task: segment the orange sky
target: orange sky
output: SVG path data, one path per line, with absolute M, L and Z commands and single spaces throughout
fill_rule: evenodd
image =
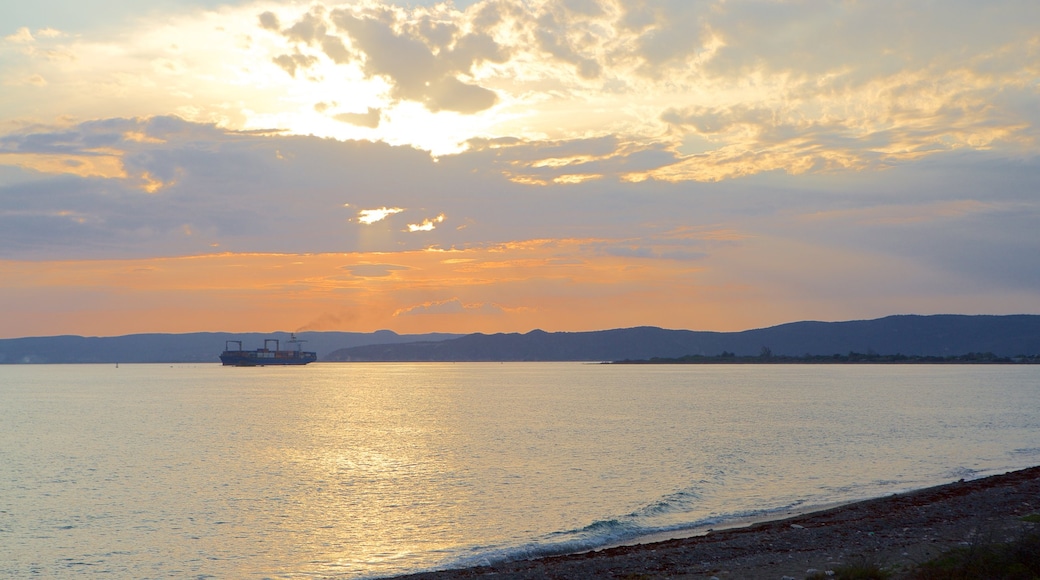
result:
M 912 265 L 877 264 L 862 256 L 858 264 L 841 264 L 844 254 L 809 248 L 780 247 L 780 252 L 798 252 L 803 262 L 797 267 L 784 266 L 770 250 L 771 243 L 752 240 L 732 240 L 710 260 L 691 262 L 603 254 L 609 239 L 564 239 L 495 245 L 464 250 L 421 250 L 379 254 L 214 254 L 180 258 L 17 262 L 2 261 L 0 267 L 8 275 L 0 292 L 5 304 L 20 305 L 5 314 L 4 331 L 10 336 L 75 334 L 108 336 L 146 332 L 325 330 L 427 332 L 576 331 L 647 325 L 726 331 L 741 330 L 809 318 L 868 317 L 898 309 L 909 300 L 891 301 L 886 293 L 851 308 L 845 298 L 850 285 L 871 285 L 870 276 L 857 276 L 857 268 L 905 269 L 908 277 L 915 276 Z M 758 256 L 758 263 L 741 264 L 765 279 L 731 278 L 714 265 L 744 261 L 749 254 Z M 944 304 L 955 310 L 961 297 L 936 297 L 916 302 L 914 312 L 944 311 Z M 703 232 L 702 238 L 731 237 L 732 232 Z M 838 279 L 820 283 L 827 271 Z

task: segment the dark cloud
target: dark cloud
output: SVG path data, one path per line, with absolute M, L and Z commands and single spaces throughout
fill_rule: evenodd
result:
M 640 0 L 622 3 L 623 11 L 622 21 L 627 27 L 639 31 L 635 56 L 642 60 L 645 74 L 658 74 L 660 68 L 669 65 L 682 66 L 689 57 L 696 56 L 703 46 L 705 33 L 714 2 L 690 0 Z
M 323 51 L 331 60 L 337 64 L 346 64 L 354 61 L 355 55 L 346 47 L 341 38 L 329 35 L 323 38 L 321 43 Z
M 509 51 L 497 44 L 491 36 L 483 32 L 463 33 L 457 25 L 423 17 L 416 22 L 402 23 L 396 21 L 394 13 L 387 10 L 371 10 L 360 14 L 348 9 L 336 9 L 327 15 L 322 7 L 316 7 L 281 32 L 284 37 L 300 46 L 315 47 L 336 64 L 346 64 L 361 61 L 366 76 L 385 78 L 391 85 L 391 98 L 419 102 L 434 112 L 443 110 L 469 114 L 489 109 L 499 100 L 497 94 L 491 90 L 460 78 L 471 74 L 473 67 L 484 62 L 505 62 L 509 57 Z M 292 76 L 315 65 L 318 57 L 298 51 L 292 54 L 283 54 L 274 58 L 275 63 Z M 270 29 L 278 23 L 274 16 L 263 13 L 260 25 Z M 331 26 L 336 26 L 338 35 L 330 33 Z
M 437 20 L 427 14 L 420 18 L 419 22 L 415 27 L 419 35 L 430 46 L 440 50 L 449 46 L 460 33 L 459 27 L 454 23 Z
M 449 62 L 448 69 L 456 71 L 469 72 L 473 66 L 478 65 L 484 62 L 501 63 L 506 62 L 511 55 L 511 51 L 497 43 L 490 35 L 482 33 L 471 33 L 457 36 L 453 46 L 450 50 L 439 54 Z
M 274 57 L 273 62 L 288 73 L 290 76 L 295 77 L 298 70 L 305 70 L 314 65 L 317 61 L 317 57 L 296 53 L 291 55 L 285 54 Z
M 258 16 L 261 27 L 268 30 L 280 30 L 280 24 L 277 15 L 269 11 L 265 11 Z
M 292 25 L 280 31 L 283 36 L 299 46 L 316 46 L 331 60 L 337 64 L 346 64 L 352 62 L 357 56 L 350 51 L 339 37 L 329 34 L 325 11 L 321 6 L 317 6 Z M 298 47 L 294 55 L 280 55 L 273 60 L 293 77 L 298 70 L 306 70 L 318 62 L 317 56 L 302 54 Z M 260 15 L 261 27 L 271 30 L 278 30 L 280 26 L 277 16 L 268 11 Z
M 497 96 L 493 91 L 474 85 L 464 83 L 453 77 L 448 76 L 432 81 L 426 88 L 424 101 L 428 109 L 434 112 L 442 110 L 447 110 L 467 114 L 473 114 L 492 107 L 497 102 Z
M 324 16 L 321 12 L 315 12 L 313 11 L 304 15 L 301 19 L 291 26 L 282 31 L 283 35 L 287 38 L 294 41 L 306 44 L 310 44 L 322 39 L 326 36 L 326 28 Z
M 545 13 L 536 21 L 534 29 L 534 36 L 540 49 L 557 59 L 575 66 L 581 77 L 588 79 L 593 79 L 599 77 L 602 71 L 601 65 L 584 51 L 580 42 L 581 36 L 576 39 L 571 35 L 571 22 L 559 20 L 556 14 L 550 13 Z
M 0 256 L 81 257 L 172 255 L 212 252 L 215 244 L 224 250 L 290 252 L 357 250 L 359 238 L 349 233 L 354 212 L 343 205 L 348 203 L 375 207 L 400 201 L 406 191 L 424 191 L 431 195 L 458 181 L 450 176 L 432 177 L 437 168 L 427 153 L 408 148 L 361 142 L 340 142 L 309 137 L 275 137 L 225 131 L 214 126 L 189 123 L 176 118 L 160 117 L 147 120 L 125 119 L 83 124 L 70 131 L 4 137 L 3 148 L 22 154 L 54 154 L 56 143 L 61 142 L 61 156 L 89 150 L 100 140 L 119 154 L 126 176 L 85 177 L 63 174 L 0 187 Z M 141 188 L 145 174 L 166 184 L 151 194 Z M 397 242 L 391 239 L 383 249 L 397 248 Z

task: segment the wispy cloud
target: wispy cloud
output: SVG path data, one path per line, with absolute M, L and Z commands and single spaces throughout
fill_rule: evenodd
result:
M 458 297 L 447 300 L 435 302 L 429 302 L 400 309 L 394 312 L 392 316 L 412 316 L 438 314 L 453 314 L 496 315 L 504 313 L 507 309 L 491 303 L 482 303 L 464 304 Z
M 378 278 L 390 276 L 397 271 L 404 271 L 409 270 L 409 266 L 405 266 L 390 264 L 357 264 L 353 265 L 342 267 L 354 276 L 364 278 Z

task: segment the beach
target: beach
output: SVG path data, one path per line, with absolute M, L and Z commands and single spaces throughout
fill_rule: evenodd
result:
M 929 560 L 949 549 L 981 543 L 1009 541 L 1038 526 L 1021 518 L 1040 512 L 1040 466 L 999 475 L 948 484 L 859 502 L 739 528 L 714 530 L 699 536 L 464 569 L 422 573 L 399 577 L 410 580 L 449 580 L 493 577 L 497 580 L 554 578 L 569 579 L 620 578 L 647 580 L 656 578 L 778 580 L 786 577 L 800 580 L 813 571 L 825 572 L 845 564 L 875 563 L 897 572 Z

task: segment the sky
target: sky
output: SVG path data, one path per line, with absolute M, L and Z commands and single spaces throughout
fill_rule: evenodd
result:
M 897 314 L 1040 314 L 1040 4 L 1033 0 L 657 0 L 475 0 L 443 3 L 391 1 L 40 0 L 0 5 L 0 338 L 70 334 L 104 336 L 149 332 L 317 330 L 427 332 L 581 331 L 646 325 L 733 332 L 801 320 L 857 320 Z

